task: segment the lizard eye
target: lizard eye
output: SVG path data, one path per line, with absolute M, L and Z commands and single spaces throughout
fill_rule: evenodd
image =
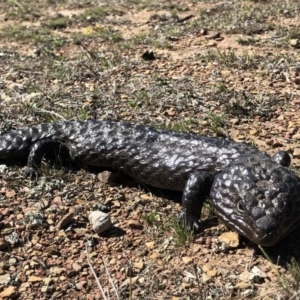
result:
M 291 158 L 287 152 L 285 151 L 279 151 L 273 155 L 272 158 L 272 159 L 280 165 L 287 167 L 289 167 L 291 162 Z

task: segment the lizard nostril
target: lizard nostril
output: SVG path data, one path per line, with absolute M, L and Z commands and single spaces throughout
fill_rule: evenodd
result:
M 244 212 L 244 210 L 243 206 L 241 202 L 238 202 L 237 207 L 237 208 L 240 212 Z

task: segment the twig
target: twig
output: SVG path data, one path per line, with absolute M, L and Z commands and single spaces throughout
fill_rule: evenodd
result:
M 247 265 L 247 269 L 246 267 L 247 271 L 250 271 L 250 269 L 252 265 L 254 259 L 255 253 L 255 249 L 253 249 L 251 255 L 249 263 Z
M 43 268 L 44 269 L 48 268 L 46 267 L 48 266 L 44 265 L 46 264 L 41 261 L 37 259 L 33 259 L 35 258 L 31 259 L 35 262 L 39 263 Z
M 25 11 L 24 6 L 23 6 L 16 0 L 13 2 L 21 9 L 24 14 Z
M 50 114 L 54 115 L 58 117 L 64 121 L 66 121 L 66 119 L 61 115 L 52 111 L 50 111 L 43 109 L 38 109 L 37 112 L 49 113 Z
M 92 272 L 98 286 L 101 292 L 104 299 L 107 300 L 109 300 L 106 297 L 102 287 L 92 266 L 89 259 L 89 255 L 88 250 L 86 242 L 85 245 L 87 260 L 88 264 Z
M 130 300 L 132 300 L 132 269 L 130 264 L 129 266 L 129 274 L 130 278 L 129 276 L 130 282 L 130 287 L 129 291 L 130 295 Z
M 129 264 L 129 270 L 128 274 L 129 278 L 129 300 L 132 300 L 132 273 L 131 262 L 128 258 L 124 252 L 123 254 L 127 260 Z
M 59 297 L 63 296 L 64 292 L 65 291 L 60 291 L 58 292 L 51 297 L 50 300 L 53 300 L 57 298 L 58 297 Z
M 52 268 L 51 266 L 50 270 L 48 278 L 49 278 L 49 279 L 46 286 L 46 291 L 47 293 L 48 289 L 50 283 L 50 279 L 52 275 Z
M 289 77 L 289 74 L 287 72 L 283 72 L 284 77 L 285 75 L 286 81 L 290 83 L 291 81 Z
M 119 297 L 118 292 L 116 288 L 115 284 L 114 284 L 109 272 L 104 259 L 105 258 L 101 257 L 103 263 L 108 277 L 109 277 L 109 280 L 115 292 L 117 299 L 119 300 Z
M 203 300 L 203 297 L 201 289 L 199 276 L 197 271 L 197 267 L 195 263 L 193 266 L 197 281 L 197 285 L 199 290 L 199 294 L 200 300 Z

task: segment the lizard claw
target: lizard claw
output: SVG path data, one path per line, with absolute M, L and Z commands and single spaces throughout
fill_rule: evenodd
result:
M 178 220 L 185 226 L 190 230 L 196 232 L 200 231 L 201 226 L 201 222 L 198 217 L 194 215 L 188 214 L 184 211 L 181 211 L 179 214 Z

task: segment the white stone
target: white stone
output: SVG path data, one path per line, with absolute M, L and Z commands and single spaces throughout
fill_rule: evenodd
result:
M 0 284 L 3 285 L 7 285 L 11 280 L 11 278 L 10 274 L 3 274 L 5 275 L 0 275 Z
M 112 223 L 109 215 L 101 211 L 92 211 L 89 216 L 89 220 L 91 224 L 94 231 L 99 234 L 112 227 Z

